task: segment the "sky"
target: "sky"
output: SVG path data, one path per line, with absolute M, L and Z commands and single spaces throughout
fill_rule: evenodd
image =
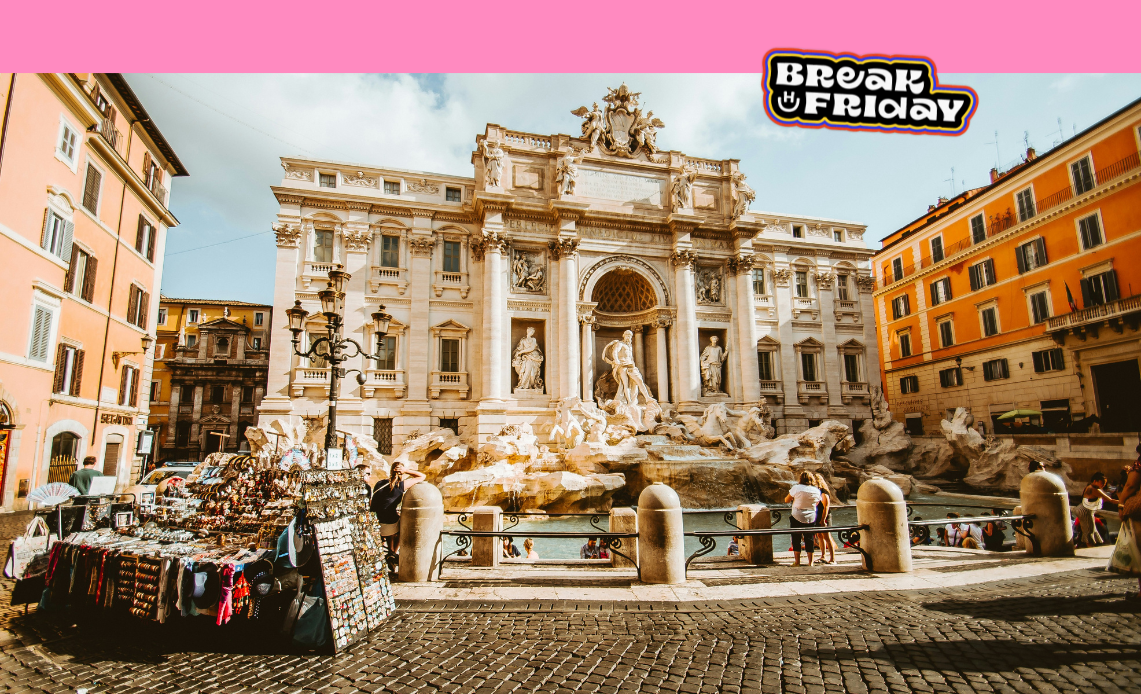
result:
M 275 245 L 271 228 L 279 208 L 269 188 L 282 180 L 281 156 L 299 155 L 371 165 L 470 176 L 475 139 L 489 123 L 536 134 L 580 134 L 580 120 L 569 112 L 597 101 L 622 82 L 642 93 L 641 104 L 667 124 L 658 134 L 658 147 L 708 159 L 736 159 L 758 196 L 751 210 L 832 218 L 867 224 L 869 246 L 920 215 L 939 198 L 988 183 L 990 168 L 1019 159 L 1028 143 L 1040 153 L 1141 96 L 1141 74 L 940 74 L 940 83 L 971 86 L 979 95 L 979 107 L 967 132 L 958 137 L 788 128 L 772 123 L 763 110 L 762 75 L 755 74 L 613 75 L 540 74 L 354 75 L 134 74 L 126 78 L 191 175 L 173 181 L 170 208 L 181 223 L 168 234 L 162 292 L 167 297 L 222 299 L 272 303 Z

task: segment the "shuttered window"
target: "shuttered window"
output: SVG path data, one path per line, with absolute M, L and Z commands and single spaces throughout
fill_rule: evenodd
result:
M 53 384 L 53 393 L 79 396 L 84 358 L 84 351 L 69 345 L 60 344 L 57 349 L 56 369 Z
M 892 260 L 892 272 L 894 281 L 899 281 L 903 279 L 904 275 L 902 262 L 902 258 L 896 258 Z
M 126 319 L 130 323 L 145 330 L 147 328 L 149 305 L 149 293 L 144 291 L 136 285 L 131 285 L 129 289 L 129 295 Z
M 53 210 L 47 209 L 45 212 L 44 225 L 41 238 L 41 247 L 46 251 L 64 260 L 70 260 L 73 246 L 74 223 L 66 220 Z
M 986 239 L 986 233 L 985 214 L 979 214 L 971 218 L 970 223 L 971 229 L 972 243 L 980 243 Z
M 970 283 L 972 291 L 976 291 L 987 286 L 997 283 L 993 260 L 988 258 L 981 263 L 974 265 L 969 268 L 969 273 Z
M 1064 369 L 1064 362 L 1063 351 L 1060 347 L 1052 349 L 1033 352 L 1032 357 L 1035 372 L 1039 373 Z
M 1033 321 L 1034 325 L 1045 321 L 1050 317 L 1050 315 L 1047 293 L 1043 291 L 1032 294 L 1029 299 Z
M 122 406 L 137 407 L 138 403 L 138 377 L 139 371 L 136 367 L 124 366 L 122 370 L 119 395 L 118 404 Z
M 135 246 L 136 251 L 145 256 L 148 260 L 153 262 L 155 246 L 155 235 L 156 229 L 144 216 L 140 215 L 138 220 L 136 241 Z
M 53 311 L 43 306 L 36 305 L 33 310 L 33 316 L 31 332 L 29 343 L 28 356 L 30 360 L 47 363 L 49 356 L 49 344 L 51 336 L 53 316 Z
M 102 173 L 92 165 L 88 163 L 84 190 L 82 206 L 92 213 L 97 215 L 101 188 Z
M 1119 296 L 1118 285 L 1115 270 L 1109 271 L 1085 278 L 1080 281 L 1081 290 L 1083 298 L 1083 308 L 1098 305 L 1102 305 L 1117 300 Z
M 909 332 L 903 332 L 899 334 L 899 344 L 901 357 L 910 357 L 912 354 L 912 350 L 910 334 Z
M 954 342 L 953 327 L 951 320 L 947 320 L 938 324 L 941 346 L 945 348 L 948 347 L 953 346 Z
M 1028 188 L 1020 191 L 1016 195 L 1016 201 L 1018 209 L 1019 221 L 1025 221 L 1035 216 L 1036 212 L 1032 189 Z
M 960 386 L 962 385 L 962 376 L 960 368 L 950 368 L 939 371 L 940 381 L 940 386 L 946 388 Z
M 934 282 L 930 285 L 930 289 L 932 305 L 938 305 L 952 299 L 950 282 L 949 278 L 943 278 Z
M 983 334 L 988 337 L 998 334 L 999 330 L 997 313 L 997 309 L 993 307 L 989 307 L 981 310 L 981 315 Z
M 893 315 L 893 319 L 898 319 L 910 314 L 909 295 L 904 294 L 896 297 L 892 300 Z
M 900 390 L 902 394 L 909 394 L 919 392 L 919 387 L 918 376 L 913 375 L 900 378 Z
M 1048 263 L 1045 242 L 1044 238 L 1040 237 L 1021 245 L 1016 248 L 1016 259 L 1019 273 L 1021 274 L 1045 265 Z
M 1095 184 L 1089 157 L 1087 156 L 1071 164 L 1070 168 L 1073 179 L 1075 194 L 1080 195 L 1093 189 Z
M 944 251 L 942 238 L 937 236 L 931 239 L 930 243 L 931 251 L 931 258 L 933 263 L 940 262 L 944 257 Z
M 1007 359 L 997 359 L 987 361 L 983 363 L 983 373 L 985 381 L 989 381 L 1009 378 L 1008 362 Z
M 1079 230 L 1082 244 L 1084 251 L 1101 245 L 1104 241 L 1100 226 L 1099 219 L 1097 214 L 1093 214 L 1079 220 Z

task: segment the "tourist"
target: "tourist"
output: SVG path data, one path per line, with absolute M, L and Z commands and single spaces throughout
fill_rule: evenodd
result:
M 817 514 L 816 525 L 823 527 L 829 524 L 831 505 L 833 501 L 833 495 L 823 475 L 815 472 L 814 477 L 815 484 L 821 491 L 821 500 L 817 505 Z M 835 555 L 836 543 L 830 532 L 816 534 L 814 541 L 820 549 L 820 564 L 835 564 Z M 825 561 L 825 553 L 826 549 L 830 555 L 829 559 Z
M 1028 473 L 1044 470 L 1042 465 L 1039 461 L 1031 460 L 1028 466 Z
M 512 537 L 508 536 L 503 538 L 502 553 L 502 557 L 508 559 L 518 558 L 523 556 L 517 546 L 514 545 Z
M 425 479 L 424 473 L 406 469 L 403 463 L 395 463 L 392 467 L 390 478 L 379 481 L 374 489 L 369 509 L 376 515 L 381 527 L 381 535 L 389 545 L 389 552 L 394 553 L 398 552 L 399 540 L 400 507 L 404 493 L 420 481 Z
M 936 545 L 943 546 L 947 546 L 947 535 L 945 527 L 936 527 L 936 533 L 938 540 Z
M 1101 472 L 1095 472 L 1084 489 L 1081 503 L 1076 510 L 1076 514 L 1080 527 L 1079 546 L 1091 547 L 1103 544 L 1104 540 L 1097 528 L 1095 513 L 1101 509 L 1105 500 L 1115 504 L 1118 501 L 1103 491 L 1107 483 L 1105 475 Z
M 792 486 L 785 499 L 785 503 L 791 503 L 790 524 L 791 528 L 810 528 L 814 526 L 817 514 L 817 505 L 821 499 L 821 490 L 815 486 L 813 473 L 806 470 L 799 475 L 798 484 Z M 792 535 L 792 549 L 794 556 L 793 566 L 801 566 L 801 549 L 802 541 L 807 554 L 807 565 L 812 567 L 815 550 L 813 534 L 795 531 Z
M 727 556 L 740 556 L 739 541 L 738 536 L 733 536 L 728 546 Z
M 979 549 L 979 545 L 973 536 L 968 536 L 963 539 L 962 547 L 966 549 L 972 549 L 976 550 Z
M 1138 544 L 1137 532 L 1141 530 L 1141 443 L 1136 448 L 1139 457 L 1130 467 L 1126 481 L 1118 496 L 1119 516 L 1122 522 L 1115 547 L 1107 568 L 1113 572 L 1139 576 L 1139 592 L 1141 592 L 1141 548 Z M 1140 594 L 1129 591 L 1126 598 L 1136 598 Z
M 968 536 L 968 531 L 959 524 L 961 523 L 953 522 L 947 524 L 945 527 L 944 546 L 953 547 L 961 547 L 963 539 Z M 947 514 L 947 519 L 956 519 L 960 517 L 958 513 L 951 512 Z
M 987 521 L 982 527 L 983 546 L 986 550 L 998 552 L 1005 550 L 1004 524 L 998 521 Z M 985 512 L 983 515 L 991 516 L 998 514 L 989 512 Z
M 525 558 L 528 560 L 536 560 L 540 558 L 536 551 L 534 549 L 534 540 L 528 537 L 524 542 L 523 548 L 524 546 Z
M 85 456 L 83 463 L 83 468 L 75 471 L 71 474 L 68 484 L 78 490 L 80 495 L 86 495 L 89 493 L 92 479 L 103 476 L 102 473 L 94 469 L 96 462 L 96 456 Z
M 596 538 L 591 537 L 580 549 L 580 559 L 600 559 L 600 550 L 597 544 Z

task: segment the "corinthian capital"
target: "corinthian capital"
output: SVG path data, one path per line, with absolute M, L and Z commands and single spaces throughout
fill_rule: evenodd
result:
M 738 255 L 729 259 L 728 264 L 730 271 L 736 274 L 750 274 L 753 268 L 755 261 L 755 257 L 751 254 L 747 254 L 739 253 Z
M 492 232 L 484 230 L 479 236 L 473 236 L 470 242 L 470 246 L 473 257 L 476 261 L 482 261 L 488 251 L 503 254 L 506 250 L 509 242 L 506 236 L 497 232 Z
M 411 238 L 408 243 L 411 252 L 413 256 L 430 257 L 435 242 L 430 238 Z
M 551 255 L 554 260 L 558 260 L 563 257 L 572 257 L 577 254 L 577 250 L 579 243 L 579 239 L 569 238 L 562 238 L 549 242 L 548 245 Z
M 273 226 L 276 236 L 277 244 L 279 247 L 296 248 L 299 244 L 301 233 L 300 227 L 284 223 L 280 223 Z
M 690 250 L 680 250 L 672 252 L 670 257 L 671 263 L 675 266 L 686 266 L 692 269 L 697 260 L 696 254 Z

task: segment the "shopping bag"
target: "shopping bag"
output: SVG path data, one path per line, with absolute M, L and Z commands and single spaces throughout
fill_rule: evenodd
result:
M 1133 520 L 1125 518 L 1122 522 L 1117 538 L 1117 542 L 1106 569 L 1117 573 L 1141 575 L 1141 550 L 1138 546 L 1137 539 L 1137 529 Z
M 11 543 L 4 569 L 4 576 L 8 578 L 25 578 L 28 571 L 46 571 L 47 566 L 45 561 L 35 561 L 41 558 L 46 559 L 53 541 L 49 528 L 42 517 L 36 515 L 28 525 L 24 535 L 16 537 Z

